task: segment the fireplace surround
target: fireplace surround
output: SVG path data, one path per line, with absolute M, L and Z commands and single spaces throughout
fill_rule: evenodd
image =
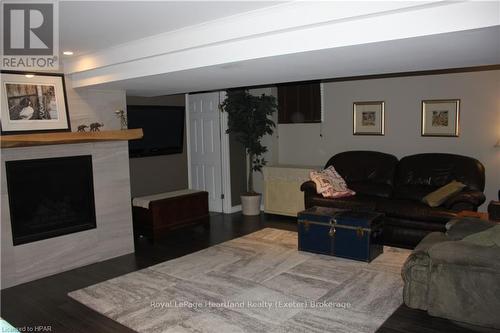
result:
M 128 144 L 125 140 L 104 142 L 51 145 L 2 149 L 0 156 L 1 190 L 1 230 L 0 234 L 1 256 L 1 281 L 0 285 L 2 289 L 89 264 L 132 253 L 134 248 L 131 207 Z M 7 162 L 72 157 L 77 156 L 92 156 L 93 190 L 96 224 L 95 228 L 65 234 L 18 245 L 14 245 L 6 167 Z
M 76 156 L 9 161 L 5 162 L 13 242 L 13 246 L 90 229 L 96 228 L 96 219 L 94 197 L 92 162 L 92 155 Z

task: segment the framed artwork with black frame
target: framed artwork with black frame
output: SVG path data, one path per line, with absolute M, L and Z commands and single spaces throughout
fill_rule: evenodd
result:
M 353 102 L 353 135 L 385 135 L 385 103 L 382 101 L 367 101 L 365 102 Z
M 64 74 L 19 72 L 11 71 L 1 71 L 0 75 L 2 100 L 1 111 L 0 115 L 2 135 L 11 134 L 19 134 L 49 132 L 70 131 L 70 120 L 68 110 L 64 77 Z
M 459 137 L 459 123 L 460 101 L 459 99 L 441 99 L 439 100 L 422 100 L 421 133 L 422 136 L 442 137 Z

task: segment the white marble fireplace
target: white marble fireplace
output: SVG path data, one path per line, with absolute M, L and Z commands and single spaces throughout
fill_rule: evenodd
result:
M 1 289 L 6 288 L 88 264 L 134 252 L 133 230 L 132 226 L 128 151 L 127 141 L 115 142 L 68 144 L 19 148 L 2 149 L 1 154 Z M 9 206 L 9 201 L 5 168 L 5 162 L 15 160 L 51 158 L 56 157 L 75 156 L 80 155 L 92 155 L 96 224 L 96 228 L 14 246 L 13 242 Z

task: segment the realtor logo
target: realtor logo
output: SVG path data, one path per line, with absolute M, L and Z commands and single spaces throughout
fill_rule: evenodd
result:
M 58 68 L 58 38 L 57 23 L 58 19 L 57 2 L 42 1 L 33 2 L 17 2 L 13 3 L 5 2 L 2 3 L 2 14 L 3 22 L 2 26 L 3 48 L 2 69 L 38 70 L 42 69 L 47 70 Z
M 53 4 L 40 4 L 4 4 L 4 55 L 52 55 L 53 49 Z

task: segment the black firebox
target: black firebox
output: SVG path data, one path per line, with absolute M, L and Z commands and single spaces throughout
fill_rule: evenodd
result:
M 84 156 L 77 156 L 54 158 L 7 161 L 5 165 L 13 240 L 13 245 L 18 245 L 90 229 L 96 228 L 96 221 L 92 166 L 92 158 L 89 154 Z

